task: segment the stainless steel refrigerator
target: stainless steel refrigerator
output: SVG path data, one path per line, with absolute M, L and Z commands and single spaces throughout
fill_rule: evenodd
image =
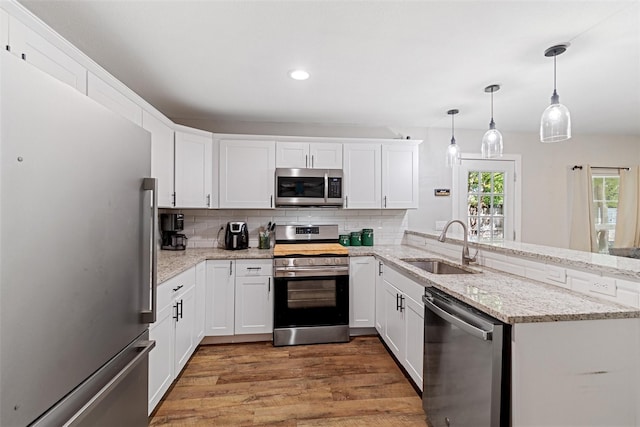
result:
M 155 231 L 154 180 L 150 179 L 150 135 L 139 127 L 111 112 L 71 87 L 58 81 L 4 50 L 1 54 L 0 136 L 0 425 L 4 427 L 32 425 L 142 426 L 148 424 L 147 412 L 148 354 L 155 344 L 148 340 L 148 323 L 154 321 L 154 287 Z

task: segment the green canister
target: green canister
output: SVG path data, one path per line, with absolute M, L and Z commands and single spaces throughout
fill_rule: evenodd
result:
M 367 228 L 362 230 L 362 235 L 361 239 L 363 247 L 364 246 L 373 246 L 374 242 L 374 238 L 373 229 L 372 229 Z
M 362 236 L 361 232 L 357 231 L 355 232 L 351 232 L 350 235 L 350 246 L 361 246 L 362 244 Z
M 339 243 L 343 246 L 350 246 L 350 236 L 346 234 L 342 234 L 344 235 L 339 235 Z

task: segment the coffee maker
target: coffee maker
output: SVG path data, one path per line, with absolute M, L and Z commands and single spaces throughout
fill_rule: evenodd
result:
M 184 234 L 178 233 L 184 229 L 184 214 L 170 214 L 162 213 L 160 217 L 161 232 L 162 238 L 161 249 L 168 250 L 185 250 L 188 238 Z

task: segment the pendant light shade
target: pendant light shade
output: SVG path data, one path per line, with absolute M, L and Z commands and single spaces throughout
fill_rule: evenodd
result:
M 493 158 L 502 157 L 503 153 L 503 138 L 501 132 L 496 129 L 493 117 L 493 93 L 499 90 L 500 86 L 496 84 L 485 87 L 485 92 L 491 93 L 491 118 L 489 128 L 482 138 L 481 151 L 482 158 Z
M 460 152 L 454 136 L 454 115 L 459 113 L 459 110 L 455 109 L 447 110 L 447 114 L 451 115 L 452 125 L 452 135 L 450 144 L 447 150 L 446 157 L 446 164 L 448 167 L 452 167 L 456 164 L 460 164 Z
M 563 141 L 571 138 L 571 122 L 569 110 L 563 105 L 559 103 L 559 96 L 556 89 L 556 56 L 565 52 L 569 45 L 563 44 L 550 47 L 545 52 L 545 57 L 554 57 L 554 90 L 551 99 L 551 105 L 545 109 L 541 118 L 540 131 L 540 140 L 544 143 L 550 143 Z

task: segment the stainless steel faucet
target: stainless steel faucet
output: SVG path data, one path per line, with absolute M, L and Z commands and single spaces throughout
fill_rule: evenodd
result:
M 448 229 L 453 223 L 459 223 L 463 227 L 464 237 L 464 242 L 462 250 L 462 265 L 468 265 L 472 262 L 476 262 L 476 259 L 478 251 L 477 250 L 472 258 L 469 254 L 468 236 L 466 224 L 460 220 L 451 220 L 445 225 L 443 230 L 438 238 L 438 241 L 445 242 Z

